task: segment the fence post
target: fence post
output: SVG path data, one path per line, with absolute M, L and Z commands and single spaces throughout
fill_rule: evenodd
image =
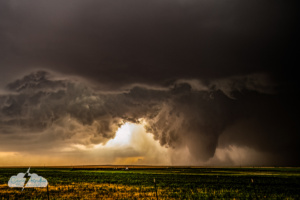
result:
M 48 200 L 49 200 L 49 194 L 48 183 L 47 185 L 47 194 Z
M 154 182 L 156 195 L 157 200 L 158 200 L 157 190 L 156 185 L 155 179 L 154 177 Z

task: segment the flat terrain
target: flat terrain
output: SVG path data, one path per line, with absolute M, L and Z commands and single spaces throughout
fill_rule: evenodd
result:
M 47 179 L 49 183 L 49 199 L 157 199 L 154 182 L 155 178 L 158 199 L 300 199 L 300 168 L 211 168 L 150 166 L 87 166 L 65 167 L 31 167 L 30 173 L 35 173 Z M 25 173 L 28 168 L 0 168 L 0 199 L 48 199 L 47 188 L 25 188 L 22 192 L 22 188 L 9 188 L 7 184 L 10 177 L 21 172 Z M 126 167 L 130 170 L 124 170 Z

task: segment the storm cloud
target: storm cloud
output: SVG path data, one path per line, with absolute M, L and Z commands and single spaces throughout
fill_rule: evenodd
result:
M 236 88 L 231 88 L 230 96 L 228 96 L 228 87 L 224 92 L 213 82 L 205 86 L 206 90 L 193 90 L 192 86 L 187 82 L 176 83 L 165 88 L 153 89 L 135 86 L 129 89 L 112 93 L 95 89 L 90 85 L 70 77 L 62 79 L 44 71 L 37 71 L 7 85 L 7 95 L 0 95 L 1 109 L 1 148 L 5 149 L 25 151 L 34 151 L 41 146 L 45 150 L 77 144 L 89 147 L 99 144 L 104 144 L 115 136 L 117 129 L 126 122 L 139 123 L 146 121 L 145 127 L 148 132 L 153 134 L 155 139 L 159 141 L 161 145 L 170 148 L 187 148 L 192 156 L 197 160 L 206 161 L 213 157 L 218 146 L 223 147 L 230 145 L 238 145 L 252 147 L 259 151 L 278 154 L 279 158 L 290 164 L 294 164 L 292 159 L 298 151 L 295 142 L 298 138 L 296 125 L 290 113 L 283 109 L 277 95 L 269 94 L 269 89 L 262 93 L 263 85 L 256 90 L 250 90 L 247 83 Z M 236 92 L 239 96 L 233 99 L 232 95 Z M 273 88 L 272 83 L 268 87 Z
M 284 70 L 290 76 L 297 54 L 293 49 L 297 46 L 299 25 L 297 21 L 297 4 L 293 1 L 268 0 L 263 2 L 257 0 L 245 1 L 231 0 L 221 1 L 167 0 L 139 1 L 135 0 L 117 1 L 102 0 L 98 1 L 91 0 L 85 1 L 74 0 L 70 1 L 41 1 L 31 0 L 25 1 L 0 1 L 0 35 L 1 66 L 7 68 L 2 72 L 8 75 L 15 74 L 16 69 L 22 73 L 27 73 L 26 69 L 37 68 L 50 68 L 64 73 L 84 76 L 95 81 L 105 83 L 106 87 L 110 86 L 117 87 L 132 83 L 140 83 L 163 84 L 182 78 L 196 78 L 207 79 L 266 72 L 276 75 Z
M 0 1 L 0 151 L 24 151 L 33 152 L 42 147 L 46 152 L 74 144 L 84 145 L 88 148 L 98 144 L 104 144 L 114 137 L 116 132 L 121 125 L 127 122 L 137 123 L 146 122 L 145 128 L 162 146 L 172 149 L 187 149 L 195 161 L 208 161 L 218 154 L 220 149 L 251 149 L 252 155 L 261 153 L 269 165 L 299 165 L 299 142 L 298 111 L 299 80 L 296 68 L 299 64 L 299 40 L 298 1 L 268 0 L 264 1 L 254 0 L 241 1 L 237 0 L 159 0 L 147 1 L 129 0 L 45 1 L 27 0 Z M 264 159 L 257 159 L 257 165 Z

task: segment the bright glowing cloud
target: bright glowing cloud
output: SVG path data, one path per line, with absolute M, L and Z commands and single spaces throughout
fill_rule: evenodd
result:
M 106 147 L 110 147 L 123 146 L 130 145 L 130 140 L 132 136 L 132 133 L 135 128 L 135 127 L 139 125 L 137 125 L 130 123 L 126 123 L 120 127 L 117 131 L 115 137 L 107 142 L 105 145 Z

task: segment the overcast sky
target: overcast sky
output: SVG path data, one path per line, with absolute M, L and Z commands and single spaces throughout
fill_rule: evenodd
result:
M 299 166 L 299 84 L 298 75 L 296 69 L 299 65 L 299 38 L 298 5 L 297 1 L 275 0 L 127 0 L 69 0 L 61 1 L 22 0 L 0 1 L 0 165 L 39 164 L 36 160 L 40 159 L 51 164 L 66 164 L 73 162 L 80 164 L 105 164 L 110 163 L 204 165 L 268 165 Z M 116 147 L 106 146 L 107 142 L 116 137 L 116 131 L 126 123 L 131 129 L 129 144 Z M 19 161 L 23 156 L 29 159 L 27 163 Z

